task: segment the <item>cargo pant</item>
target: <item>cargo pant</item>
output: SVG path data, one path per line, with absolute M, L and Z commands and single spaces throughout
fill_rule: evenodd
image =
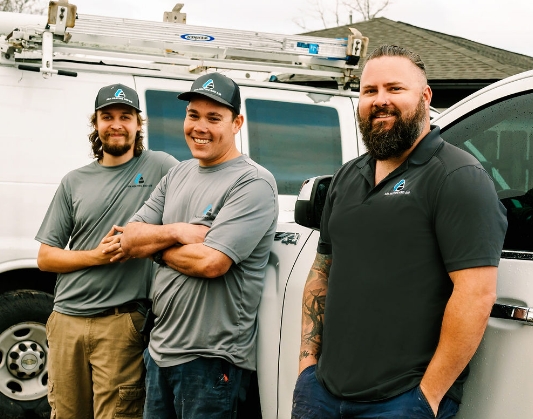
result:
M 145 373 L 143 360 L 144 338 L 139 332 L 145 317 L 137 312 L 118 313 L 103 317 L 81 317 L 65 315 L 54 311 L 49 318 L 46 327 L 49 346 L 48 363 L 48 397 L 52 410 L 51 419 L 81 419 L 142 418 L 145 395 L 144 381 Z

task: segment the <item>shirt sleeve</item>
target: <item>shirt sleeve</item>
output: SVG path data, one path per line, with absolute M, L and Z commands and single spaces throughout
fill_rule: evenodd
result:
M 222 252 L 232 259 L 235 263 L 239 263 L 249 256 L 277 220 L 277 205 L 276 194 L 271 185 L 265 179 L 255 179 L 234 187 L 215 219 L 205 238 L 204 244 Z
M 169 174 L 167 174 L 159 182 L 141 208 L 130 218 L 129 222 L 142 222 L 155 225 L 163 225 L 162 221 L 165 201 L 165 197 L 168 183 L 168 178 Z
M 484 170 L 475 166 L 465 166 L 454 171 L 445 178 L 436 197 L 435 224 L 436 233 L 443 260 L 448 272 L 475 267 L 486 266 L 498 266 L 507 227 L 506 209 L 498 199 L 493 182 Z
M 35 239 L 44 244 L 63 249 L 67 246 L 74 227 L 72 199 L 64 180 L 63 179 L 57 190 L 49 207 L 38 232 Z
M 164 177 L 172 167 L 176 166 L 179 162 L 178 160 L 171 155 L 168 155 L 164 160 L 162 163 L 162 170 L 161 177 Z

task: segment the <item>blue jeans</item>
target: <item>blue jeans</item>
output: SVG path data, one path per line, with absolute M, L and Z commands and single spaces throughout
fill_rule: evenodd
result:
M 146 367 L 146 397 L 143 419 L 232 419 L 236 417 L 239 392 L 243 370 L 220 358 L 204 358 L 200 357 L 192 361 L 175 366 L 165 367 L 159 367 L 152 358 L 146 348 L 144 352 L 144 359 Z
M 316 366 L 310 366 L 301 373 L 296 383 L 293 396 L 292 419 L 435 419 L 432 409 L 418 386 L 397 396 L 385 400 L 373 402 L 355 402 L 338 398 L 327 391 L 318 381 L 315 374 Z M 440 404 L 437 419 L 446 419 L 454 417 L 458 410 L 458 403 L 445 396 Z

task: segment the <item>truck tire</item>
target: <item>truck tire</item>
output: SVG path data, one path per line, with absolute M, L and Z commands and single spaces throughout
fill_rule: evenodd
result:
M 48 382 L 47 363 L 48 348 L 47 343 L 45 325 L 53 307 L 53 297 L 49 294 L 42 292 L 30 290 L 19 290 L 4 293 L 0 295 L 0 419 L 39 418 L 50 417 L 50 409 L 47 399 L 47 386 Z

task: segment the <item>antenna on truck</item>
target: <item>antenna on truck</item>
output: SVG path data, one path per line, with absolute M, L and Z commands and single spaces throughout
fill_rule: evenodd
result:
M 195 74 L 212 71 L 229 70 L 260 80 L 271 80 L 285 74 L 327 78 L 336 80 L 339 88 L 349 89 L 358 81 L 355 74 L 360 58 L 365 55 L 368 39 L 355 30 L 344 39 L 338 39 L 298 35 L 288 35 L 187 25 L 183 23 L 157 22 L 79 14 L 76 18 L 76 7 L 65 0 L 50 2 L 48 21 L 45 28 L 20 22 L 19 27 L 6 37 L 0 37 L 0 49 L 16 62 L 25 62 L 42 59 L 42 66 L 37 70 L 47 74 L 57 74 L 53 67 L 53 60 L 65 67 L 70 63 L 86 64 L 99 65 L 126 67 L 133 73 L 144 74 L 156 72 L 160 75 Z M 180 16 L 181 4 L 177 4 L 174 11 Z M 167 15 L 175 22 L 175 15 Z

